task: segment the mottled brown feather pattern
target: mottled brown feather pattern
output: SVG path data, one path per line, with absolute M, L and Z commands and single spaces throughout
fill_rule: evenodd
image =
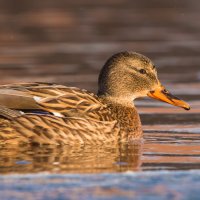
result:
M 22 84 L 0 86 L 0 90 L 7 88 L 23 92 L 32 96 L 42 97 L 37 103 L 41 106 L 40 108 L 51 113 L 58 112 L 63 115 L 63 118 L 48 115 L 32 114 L 26 114 L 20 117 L 14 118 L 11 120 L 2 120 L 0 127 L 0 143 L 27 143 L 50 144 L 94 143 L 109 142 L 115 142 L 120 129 L 117 128 L 116 121 L 112 116 L 110 111 L 107 106 L 100 102 L 97 96 L 84 90 L 51 84 L 32 83 L 28 84 Z
M 116 143 L 119 133 L 120 135 L 120 130 L 118 126 L 116 121 L 106 122 L 94 120 L 89 121 L 85 119 L 81 118 L 60 118 L 48 115 L 38 115 L 28 114 L 12 120 L 12 121 L 5 120 L 1 121 L 0 126 L 0 144 L 15 143 L 21 144 L 26 143 L 49 144 L 58 144 L 56 145 L 65 144 L 71 145 L 76 144 L 91 144 L 112 143 Z
M 82 117 L 100 120 L 108 120 L 108 117 L 105 116 L 111 116 L 111 114 L 109 110 L 106 105 L 103 104 L 99 101 L 97 96 L 91 96 L 88 92 L 84 92 L 80 90 L 74 92 L 73 90 L 69 89 L 70 90 L 65 92 L 67 94 L 56 97 L 45 98 L 38 102 L 39 105 L 46 110 L 53 113 L 58 112 L 64 116 L 73 116 Z
M 73 87 L 69 87 L 52 84 L 43 84 L 39 83 L 31 84 L 20 84 L 12 85 L 8 85 L 0 87 L 0 89 L 4 87 L 8 87 L 10 89 L 16 89 L 21 92 L 27 93 L 33 97 L 41 97 L 41 100 L 37 101 L 38 105 L 40 105 L 43 110 L 51 112 L 56 112 L 61 114 L 64 116 L 70 116 L 83 117 L 81 116 L 88 117 L 94 119 L 105 120 L 109 120 L 108 116 L 112 116 L 110 112 L 106 105 L 100 102 L 98 97 L 92 93 L 88 92 L 88 91 Z M 110 121 L 114 119 L 110 117 Z
M 84 90 L 76 88 L 70 88 L 63 86 L 43 84 L 19 84 L 21 85 L 1 86 L 4 87 L 9 87 L 9 89 L 18 90 L 33 96 L 41 97 L 41 99 L 37 102 L 43 110 L 53 113 L 58 112 L 64 116 L 62 118 L 49 115 L 33 114 L 27 114 L 14 118 L 11 120 L 4 120 L 0 125 L 0 143 L 4 144 L 9 143 L 27 143 L 50 144 L 84 144 L 89 143 L 93 144 L 97 143 L 99 144 L 103 142 L 110 143 L 119 141 L 128 141 L 126 140 L 138 136 L 129 134 L 126 132 L 130 130 L 126 119 L 130 113 L 129 108 L 126 113 L 120 112 L 122 108 L 118 107 L 118 109 L 106 103 L 95 95 Z M 119 115 L 122 116 L 121 124 L 116 121 L 119 117 Z M 126 128 L 120 130 L 123 126 Z

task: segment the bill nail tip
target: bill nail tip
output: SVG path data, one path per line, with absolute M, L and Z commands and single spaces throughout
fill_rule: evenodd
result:
M 189 107 L 185 107 L 184 109 L 188 111 L 192 108 Z

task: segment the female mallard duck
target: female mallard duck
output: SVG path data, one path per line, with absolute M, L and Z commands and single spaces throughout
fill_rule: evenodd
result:
M 122 52 L 112 56 L 105 64 L 100 73 L 98 83 L 98 91 L 97 95 L 81 89 L 46 83 L 29 83 L 6 85 L 0 86 L 0 114 L 2 117 L 0 125 L 0 144 L 19 144 L 23 143 L 38 144 L 84 144 L 88 143 L 97 144 L 106 143 L 125 142 L 136 139 L 142 138 L 142 130 L 139 116 L 133 103 L 134 99 L 141 97 L 148 96 L 188 110 L 190 109 L 189 105 L 183 101 L 173 96 L 163 87 L 158 79 L 156 69 L 151 60 L 140 54 L 132 52 Z

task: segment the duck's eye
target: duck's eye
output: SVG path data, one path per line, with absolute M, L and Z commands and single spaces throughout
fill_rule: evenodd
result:
M 146 74 L 147 73 L 146 70 L 142 69 L 141 69 L 138 71 L 142 74 Z

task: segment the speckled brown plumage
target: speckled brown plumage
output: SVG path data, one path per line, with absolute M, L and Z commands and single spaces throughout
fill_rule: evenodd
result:
M 15 94 L 19 91 L 27 95 L 41 97 L 41 101 L 37 101 L 38 110 L 48 111 L 48 114 L 31 114 L 32 110 L 26 110 L 27 113 L 20 116 L 14 117 L 12 119 L 2 119 L 0 126 L 0 144 L 13 143 L 28 143 L 51 144 L 83 144 L 91 143 L 89 144 L 111 143 L 121 141 L 127 141 L 128 138 L 140 138 L 141 136 L 134 135 L 126 133 L 136 133 L 136 126 L 138 118 L 134 123 L 136 110 L 132 109 L 124 108 L 119 105 L 115 106 L 109 103 L 95 95 L 84 90 L 51 84 L 46 84 L 36 83 L 34 84 L 23 84 L 2 86 L 0 89 L 10 88 L 9 90 L 17 88 Z M 60 113 L 62 117 L 53 116 L 50 114 L 56 112 Z M 23 110 L 23 102 L 21 102 L 19 109 Z M 117 123 L 117 119 L 120 119 L 120 123 Z M 33 99 L 30 99 L 31 104 Z M 12 105 L 16 107 L 18 105 Z
M 117 138 L 119 133 L 119 129 L 116 125 L 116 121 L 108 122 L 104 122 L 93 120 L 88 120 L 80 118 L 58 118 L 53 116 L 28 114 L 17 118 L 11 121 L 2 121 L 0 125 L 0 136 L 1 144 L 5 144 L 9 143 L 18 144 L 28 143 L 37 144 L 67 144 L 71 145 L 76 144 L 91 144 L 112 143 L 117 142 L 116 138 Z
M 127 52 L 123 52 L 114 55 L 108 60 L 102 69 L 99 76 L 99 85 L 98 94 L 96 95 L 85 90 L 53 84 L 43 83 L 25 83 L 0 86 L 0 116 L 2 116 L 0 120 L 0 144 L 21 144 L 25 143 L 34 144 L 54 144 L 58 145 L 65 144 L 73 145 L 80 144 L 94 144 L 126 142 L 142 138 L 142 131 L 140 119 L 132 100 L 136 98 L 145 96 L 150 93 L 153 98 L 159 99 L 158 97 L 154 97 L 157 93 L 157 87 L 164 97 L 161 100 L 179 106 L 180 102 L 182 107 L 188 108 L 188 106 L 178 99 L 171 102 L 171 96 L 161 85 L 158 79 L 155 67 L 149 59 L 142 55 L 135 53 Z

